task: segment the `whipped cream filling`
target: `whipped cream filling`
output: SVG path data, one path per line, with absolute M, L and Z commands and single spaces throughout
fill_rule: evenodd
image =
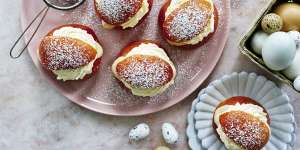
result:
M 64 80 L 62 81 L 72 80 L 76 80 L 83 79 L 87 74 L 91 74 L 94 62 L 103 55 L 103 50 L 101 46 L 98 42 L 94 40 L 93 36 L 88 33 L 86 31 L 79 28 L 69 27 L 63 27 L 53 32 L 53 36 L 57 36 L 68 37 L 80 40 L 85 42 L 91 46 L 96 49 L 97 53 L 95 58 L 90 63 L 86 65 L 76 69 L 71 69 L 55 70 L 51 71 L 56 75 L 58 80 Z
M 214 26 L 215 22 L 214 17 L 214 13 L 212 13 L 212 14 L 207 25 L 200 34 L 190 40 L 181 42 L 175 42 L 168 40 L 167 41 L 172 45 L 178 46 L 189 45 L 193 45 L 197 44 L 210 34 L 214 32 Z M 171 2 L 165 14 L 165 18 L 170 15 L 173 11 L 189 0 L 171 0 Z M 205 0 L 208 1 L 211 5 L 212 7 L 211 12 L 214 12 L 214 5 L 212 1 L 213 0 Z
M 112 66 L 112 70 L 115 75 L 119 80 L 123 82 L 125 86 L 131 90 L 134 95 L 141 96 L 154 96 L 163 92 L 170 86 L 174 83 L 176 75 L 176 69 L 174 65 L 171 61 L 168 56 L 163 49 L 157 46 L 156 44 L 150 43 L 145 44 L 144 42 L 137 47 L 133 48 L 126 56 L 122 56 L 117 59 L 113 64 Z M 155 56 L 160 58 L 169 63 L 172 68 L 173 72 L 173 76 L 172 80 L 165 85 L 161 87 L 153 88 L 135 88 L 130 85 L 118 77 L 116 69 L 117 64 L 121 62 L 127 58 L 135 55 L 142 55 Z
M 126 22 L 120 25 L 123 29 L 129 28 L 131 27 L 135 27 L 144 16 L 148 13 L 150 5 L 149 4 L 147 0 L 143 0 L 142 6 L 137 13 Z M 112 29 L 117 26 L 109 24 L 102 20 L 102 24 L 104 28 L 108 29 Z
M 265 113 L 263 108 L 257 105 L 251 104 L 240 104 L 238 103 L 234 105 L 225 105 L 219 108 L 215 111 L 214 118 L 214 122 L 217 126 L 217 133 L 219 134 L 220 138 L 225 145 L 227 149 L 234 150 L 245 150 L 244 148 L 237 144 L 231 139 L 227 137 L 227 136 L 224 132 L 220 123 L 220 116 L 225 113 L 232 111 L 242 111 L 252 115 L 256 117 L 261 121 L 264 123 L 268 124 L 267 114 Z

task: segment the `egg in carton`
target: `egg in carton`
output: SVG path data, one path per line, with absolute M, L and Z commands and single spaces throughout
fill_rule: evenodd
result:
M 256 20 L 254 24 L 242 39 L 240 43 L 240 47 L 241 53 L 248 57 L 251 61 L 258 65 L 259 67 L 272 74 L 276 78 L 287 84 L 295 89 L 293 85 L 295 78 L 300 75 L 300 57 L 298 56 L 299 46 L 299 42 L 300 32 L 299 34 L 300 26 L 300 10 L 300 6 L 299 1 L 289 2 L 282 0 L 273 0 L 269 2 L 269 6 L 261 13 L 260 17 Z M 286 32 L 289 36 L 289 37 L 295 41 L 294 44 L 289 45 L 290 49 L 289 53 L 291 57 L 292 61 L 287 61 L 286 56 L 286 58 L 281 58 L 287 62 L 275 62 L 285 64 L 284 67 L 280 67 L 280 69 L 273 68 L 267 65 L 263 58 L 262 54 L 262 50 L 269 37 L 273 32 L 278 31 L 274 29 L 270 29 L 269 34 L 267 31 L 263 31 L 263 25 L 269 26 L 269 28 L 273 28 L 269 25 L 280 22 L 278 18 L 279 15 L 283 22 L 281 30 Z M 270 13 L 274 13 L 277 14 L 277 19 L 271 18 L 270 20 Z M 266 59 L 270 57 L 274 57 L 271 49 L 267 53 L 269 54 Z M 289 38 L 284 40 L 289 42 L 284 44 L 283 41 L 279 41 L 284 45 L 288 45 L 290 42 Z M 298 50 L 294 54 L 294 46 L 295 44 Z M 265 22 L 262 22 L 264 18 L 267 18 Z M 270 46 L 273 48 L 279 50 L 274 46 Z M 287 63 L 290 66 L 286 66 Z M 274 28 L 279 28 L 278 26 Z M 264 30 L 269 30 L 268 28 Z M 270 22 L 267 21 L 274 21 Z

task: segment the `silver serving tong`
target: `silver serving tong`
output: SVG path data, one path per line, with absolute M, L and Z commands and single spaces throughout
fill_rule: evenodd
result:
M 49 8 L 53 8 L 59 10 L 70 10 L 75 8 L 81 5 L 86 0 L 42 0 L 44 1 L 46 5 L 34 18 L 26 28 L 23 32 L 18 38 L 13 45 L 10 50 L 10 57 L 14 59 L 16 59 L 20 57 L 26 49 L 30 43 L 40 27 L 46 16 L 48 12 Z M 34 31 L 29 40 L 23 48 L 15 55 L 13 53 L 17 45 L 25 34 L 33 24 L 42 14 L 42 17 L 38 23 L 38 24 Z

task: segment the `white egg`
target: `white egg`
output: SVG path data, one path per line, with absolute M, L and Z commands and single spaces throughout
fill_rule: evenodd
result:
M 164 139 L 166 143 L 171 144 L 175 144 L 178 140 L 178 133 L 175 128 L 171 123 L 164 123 L 162 126 L 162 134 Z
M 297 52 L 296 50 L 296 55 L 291 65 L 283 71 L 284 75 L 288 77 L 289 79 L 293 80 L 298 76 L 300 75 L 300 48 L 298 48 Z
M 288 33 L 290 37 L 294 40 L 297 45 L 300 46 L 300 32 L 296 31 L 289 31 Z
M 298 76 L 294 81 L 294 88 L 298 91 L 300 92 L 300 76 Z
M 145 123 L 140 123 L 130 130 L 129 135 L 129 139 L 134 141 L 138 141 L 146 138 L 150 133 L 150 127 Z
M 287 68 L 292 62 L 295 56 L 296 52 L 296 46 L 295 42 L 291 39 L 287 33 L 283 32 L 275 32 L 268 37 L 263 46 L 262 53 L 263 59 L 267 67 L 271 69 L 272 70 L 279 71 Z
M 269 35 L 266 33 L 262 31 L 258 31 L 255 33 L 254 34 L 250 42 L 250 45 L 253 51 L 258 54 L 260 55 L 262 54 L 262 50 L 263 44 L 264 44 L 266 39 L 267 39 Z

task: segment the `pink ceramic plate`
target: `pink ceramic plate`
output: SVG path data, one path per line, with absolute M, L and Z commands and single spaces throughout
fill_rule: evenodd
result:
M 222 53 L 229 32 L 230 0 L 214 0 L 219 13 L 219 23 L 218 28 L 215 34 L 207 43 L 200 47 L 192 49 L 186 49 L 173 47 L 167 44 L 162 38 L 158 26 L 158 14 L 160 9 L 164 2 L 163 0 L 154 0 L 153 8 L 148 17 L 137 27 L 133 29 L 124 31 L 118 30 L 105 30 L 101 28 L 99 20 L 94 13 L 93 0 L 87 0 L 82 6 L 70 11 L 62 11 L 50 9 L 46 19 L 39 31 L 29 46 L 29 53 L 34 63 L 46 79 L 55 86 L 60 93 L 79 105 L 91 110 L 105 114 L 123 116 L 134 116 L 147 114 L 159 111 L 167 108 L 183 100 L 195 90 L 199 87 L 202 82 L 208 77 L 217 63 Z M 53 76 L 42 69 L 37 59 L 36 52 L 40 39 L 50 30 L 55 27 L 68 23 L 79 23 L 90 26 L 96 33 L 104 49 L 100 71 L 95 76 L 88 80 L 84 81 L 80 81 L 64 82 L 55 80 Z M 111 65 L 116 58 L 118 51 L 131 42 L 145 39 L 153 40 L 159 42 L 167 51 L 170 57 L 176 65 L 178 73 L 175 84 L 164 93 L 158 96 L 150 98 L 146 98 L 133 96 L 130 92 L 122 87 L 112 75 L 111 69 Z M 45 5 L 42 0 L 23 0 L 21 21 L 23 30 L 39 10 L 40 11 Z M 28 39 L 29 33 L 25 38 Z

